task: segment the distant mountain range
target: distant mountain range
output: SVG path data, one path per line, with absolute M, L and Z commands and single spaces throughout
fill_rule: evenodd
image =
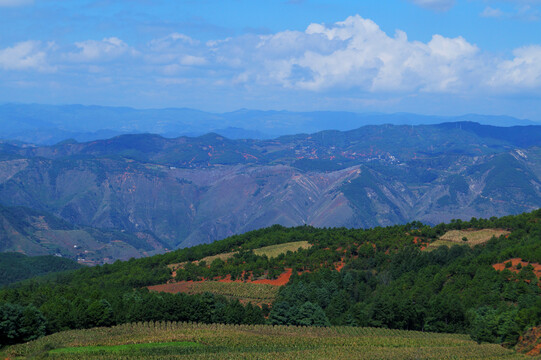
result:
M 80 142 L 104 139 L 123 134 L 146 133 L 158 134 L 169 138 L 181 136 L 198 136 L 211 132 L 233 139 L 271 139 L 279 136 L 303 133 L 313 133 L 330 129 L 344 131 L 355 129 L 367 125 L 379 125 L 383 124 L 404 125 L 438 124 L 445 122 L 462 122 L 466 121 L 489 125 L 501 126 L 534 125 L 539 123 L 505 116 L 466 115 L 454 117 L 430 116 L 402 113 L 395 114 L 359 113 L 332 111 L 306 112 L 243 110 L 225 113 L 212 113 L 190 109 L 149 109 L 143 110 L 124 107 L 112 107 L 69 105 L 60 106 L 29 104 L 0 104 L 0 139 L 18 141 L 43 145 L 53 145 L 70 138 Z
M 54 255 L 73 259 L 82 264 L 93 265 L 118 260 L 127 260 L 133 257 L 146 256 L 167 251 L 167 246 L 154 236 L 148 233 L 140 232 L 133 234 L 118 230 L 103 230 L 85 226 L 76 226 L 62 219 L 43 211 L 38 211 L 24 207 L 6 207 L 0 205 L 0 252 L 15 252 L 32 255 Z
M 280 137 L 272 140 L 233 140 L 214 133 L 198 137 L 180 137 L 171 139 L 149 134 L 122 135 L 109 139 L 81 143 L 68 141 L 52 146 L 33 146 L 8 142 L 0 143 L 0 201 L 10 213 L 17 206 L 27 207 L 17 219 L 25 224 L 6 226 L 13 223 L 13 216 L 3 220 L 4 228 L 0 243 L 10 239 L 12 246 L 4 246 L 3 251 L 20 251 L 31 255 L 58 252 L 73 257 L 85 252 L 111 260 L 127 255 L 136 256 L 209 242 L 235 234 L 276 224 L 288 226 L 308 224 L 320 227 L 371 227 L 419 220 L 431 224 L 458 218 L 499 216 L 529 211 L 541 207 L 541 126 L 495 127 L 468 122 L 432 125 L 390 125 L 366 126 L 350 131 L 329 131 Z M 43 237 L 43 227 L 86 238 L 85 232 L 95 239 L 88 243 L 63 240 L 63 246 L 49 244 L 60 239 L 57 235 Z M 66 229 L 42 224 L 40 219 L 59 218 L 70 226 Z M 13 229 L 28 229 L 24 241 L 13 237 Z M 74 244 L 82 246 L 76 253 L 66 250 Z M 118 245 L 131 249 L 123 254 Z M 39 213 L 28 215 L 29 208 Z

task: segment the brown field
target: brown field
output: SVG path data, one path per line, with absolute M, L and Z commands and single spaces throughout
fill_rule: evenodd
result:
M 493 237 L 499 237 L 503 235 L 507 235 L 511 233 L 507 230 L 499 229 L 483 229 L 481 230 L 453 230 L 449 231 L 443 235 L 437 240 L 429 244 L 426 249 L 430 251 L 440 246 L 451 246 L 455 244 L 460 244 L 473 246 L 486 243 Z M 469 240 L 467 241 L 461 240 L 465 237 Z
M 191 281 L 169 282 L 165 284 L 150 286 L 147 288 L 152 291 L 172 293 L 179 293 L 198 294 L 207 292 L 218 295 L 222 295 L 232 299 L 237 299 L 243 303 L 252 302 L 259 305 L 264 304 L 271 304 L 277 296 L 279 288 L 289 282 L 293 272 L 291 268 L 287 268 L 277 279 L 264 279 L 252 280 L 251 277 L 247 280 L 231 280 L 230 275 L 223 279 L 219 279 L 198 281 Z
M 195 282 L 183 281 L 181 282 L 164 284 L 149 287 L 149 290 L 154 291 L 172 293 L 176 293 L 199 294 L 208 292 L 213 294 L 226 296 L 227 298 L 236 299 L 244 303 L 251 302 L 260 305 L 264 303 L 269 304 L 273 302 L 278 293 L 279 286 L 274 285 L 244 282 L 230 282 L 208 281 L 201 281 Z

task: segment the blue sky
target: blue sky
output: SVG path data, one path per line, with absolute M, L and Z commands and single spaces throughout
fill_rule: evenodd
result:
M 455 115 L 468 113 L 499 114 L 541 120 L 541 0 L 333 0 L 155 0 L 110 1 L 106 0 L 0 0 L 0 102 L 63 104 L 74 103 L 138 107 L 188 107 L 211 111 L 228 111 L 240 108 L 298 110 L 345 110 L 361 112 L 410 112 L 426 114 Z

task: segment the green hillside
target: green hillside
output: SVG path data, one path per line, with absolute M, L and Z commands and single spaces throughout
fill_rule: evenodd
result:
M 19 253 L 0 253 L 0 287 L 6 285 L 34 277 L 44 275 L 50 273 L 78 269 L 83 266 L 72 260 L 53 256 L 45 256 L 29 257 Z
M 151 257 L 87 268 L 45 279 L 34 279 L 0 291 L 0 314 L 5 317 L 0 332 L 5 344 L 26 341 L 43 335 L 71 329 L 80 329 L 137 322 L 162 321 L 257 325 L 266 324 L 273 325 L 371 327 L 428 332 L 468 334 L 475 340 L 513 347 L 524 331 L 541 323 L 541 290 L 539 286 L 541 255 L 541 210 L 521 215 L 487 219 L 458 220 L 432 227 L 415 222 L 404 225 L 365 230 L 340 228 L 318 229 L 306 226 L 293 228 L 276 226 L 235 236 L 206 245 L 201 245 Z M 271 304 L 254 305 L 231 296 L 183 291 L 181 286 L 187 281 L 193 284 L 206 282 L 270 284 L 281 287 Z M 493 233 L 503 235 L 469 244 L 465 235 L 456 246 L 451 240 L 441 241 L 449 231 L 477 234 L 476 229 L 494 229 Z M 265 253 L 253 251 L 263 247 L 302 241 L 312 245 L 269 258 Z M 179 286 L 181 290 L 166 293 L 148 290 L 146 286 L 161 285 L 165 287 L 172 285 Z M 199 260 L 221 254 L 208 262 Z M 255 298 L 243 293 L 243 298 Z M 437 246 L 440 242 L 451 246 Z

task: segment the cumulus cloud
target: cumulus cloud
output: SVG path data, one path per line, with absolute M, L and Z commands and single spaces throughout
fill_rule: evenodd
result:
M 154 81 L 157 86 L 195 86 L 200 90 L 231 87 L 271 92 L 285 90 L 307 94 L 345 94 L 406 97 L 421 94 L 472 94 L 503 93 L 541 90 L 541 46 L 531 46 L 517 49 L 509 56 L 497 56 L 483 51 L 463 37 L 451 38 L 436 34 L 427 42 L 409 40 L 405 32 L 398 30 L 394 35 L 387 34 L 373 21 L 357 15 L 332 24 L 311 24 L 303 31 L 283 31 L 268 35 L 248 34 L 205 42 L 177 33 L 153 40 L 135 49 L 120 39 L 112 37 L 99 41 L 91 40 L 76 42 L 69 49 L 78 51 L 55 50 L 52 58 L 50 45 L 31 41 L 20 43 L 0 51 L 0 68 L 13 71 L 28 70 L 48 71 L 52 69 L 69 70 L 62 74 L 94 77 L 98 75 L 128 83 L 132 81 Z
M 145 57 L 146 62 L 159 67 L 157 71 L 164 75 L 177 78 L 181 74 L 192 77 L 198 77 L 209 84 L 228 84 L 263 87 L 267 86 L 312 92 L 355 91 L 366 94 L 391 93 L 413 94 L 418 93 L 460 93 L 492 91 L 499 92 L 508 90 L 504 82 L 514 84 L 514 90 L 541 86 L 541 79 L 535 75 L 541 60 L 536 47 L 516 50 L 511 58 L 498 58 L 482 52 L 479 48 L 462 37 L 450 38 L 436 34 L 428 42 L 410 41 L 404 31 L 398 31 L 391 36 L 384 32 L 375 22 L 357 15 L 332 24 L 311 24 L 303 31 L 283 31 L 268 35 L 247 34 L 203 43 L 181 34 L 173 34 L 150 42 Z
M 436 34 L 429 43 L 408 41 L 406 33 L 398 31 L 393 38 L 389 36 L 372 21 L 355 15 L 343 21 L 328 26 L 320 24 L 312 24 L 303 32 L 288 31 L 256 38 L 230 40 L 219 45 L 215 52 L 222 54 L 223 62 L 245 69 L 235 80 L 242 82 L 251 82 L 274 83 L 286 87 L 317 91 L 335 88 L 349 89 L 354 88 L 367 92 L 390 91 L 454 91 L 464 87 L 464 81 L 469 79 L 468 74 L 480 65 L 478 57 L 479 49 L 462 38 L 446 38 Z M 252 59 L 248 64 L 245 59 Z
M 136 55 L 137 52 L 120 39 L 115 37 L 109 37 L 111 38 L 106 38 L 100 41 L 92 40 L 88 40 L 80 42 L 76 42 L 75 45 L 79 50 L 78 52 L 68 53 L 68 59 L 78 62 L 91 62 L 110 61 L 125 55 Z
M 453 7 L 455 3 L 455 0 L 411 0 L 413 3 L 424 8 L 425 8 L 437 11 L 447 11 Z
M 36 41 L 26 41 L 15 44 L 17 45 L 0 50 L 0 68 L 7 70 L 34 70 L 46 72 L 47 71 L 52 71 L 55 69 L 47 63 L 47 50 L 51 48 L 54 45 L 52 43 L 44 45 L 40 42 Z
M 513 59 L 504 61 L 499 64 L 496 71 L 490 80 L 490 84 L 495 87 L 513 89 L 520 88 L 536 88 L 541 86 L 541 46 L 535 45 L 533 46 L 523 47 L 515 50 Z

